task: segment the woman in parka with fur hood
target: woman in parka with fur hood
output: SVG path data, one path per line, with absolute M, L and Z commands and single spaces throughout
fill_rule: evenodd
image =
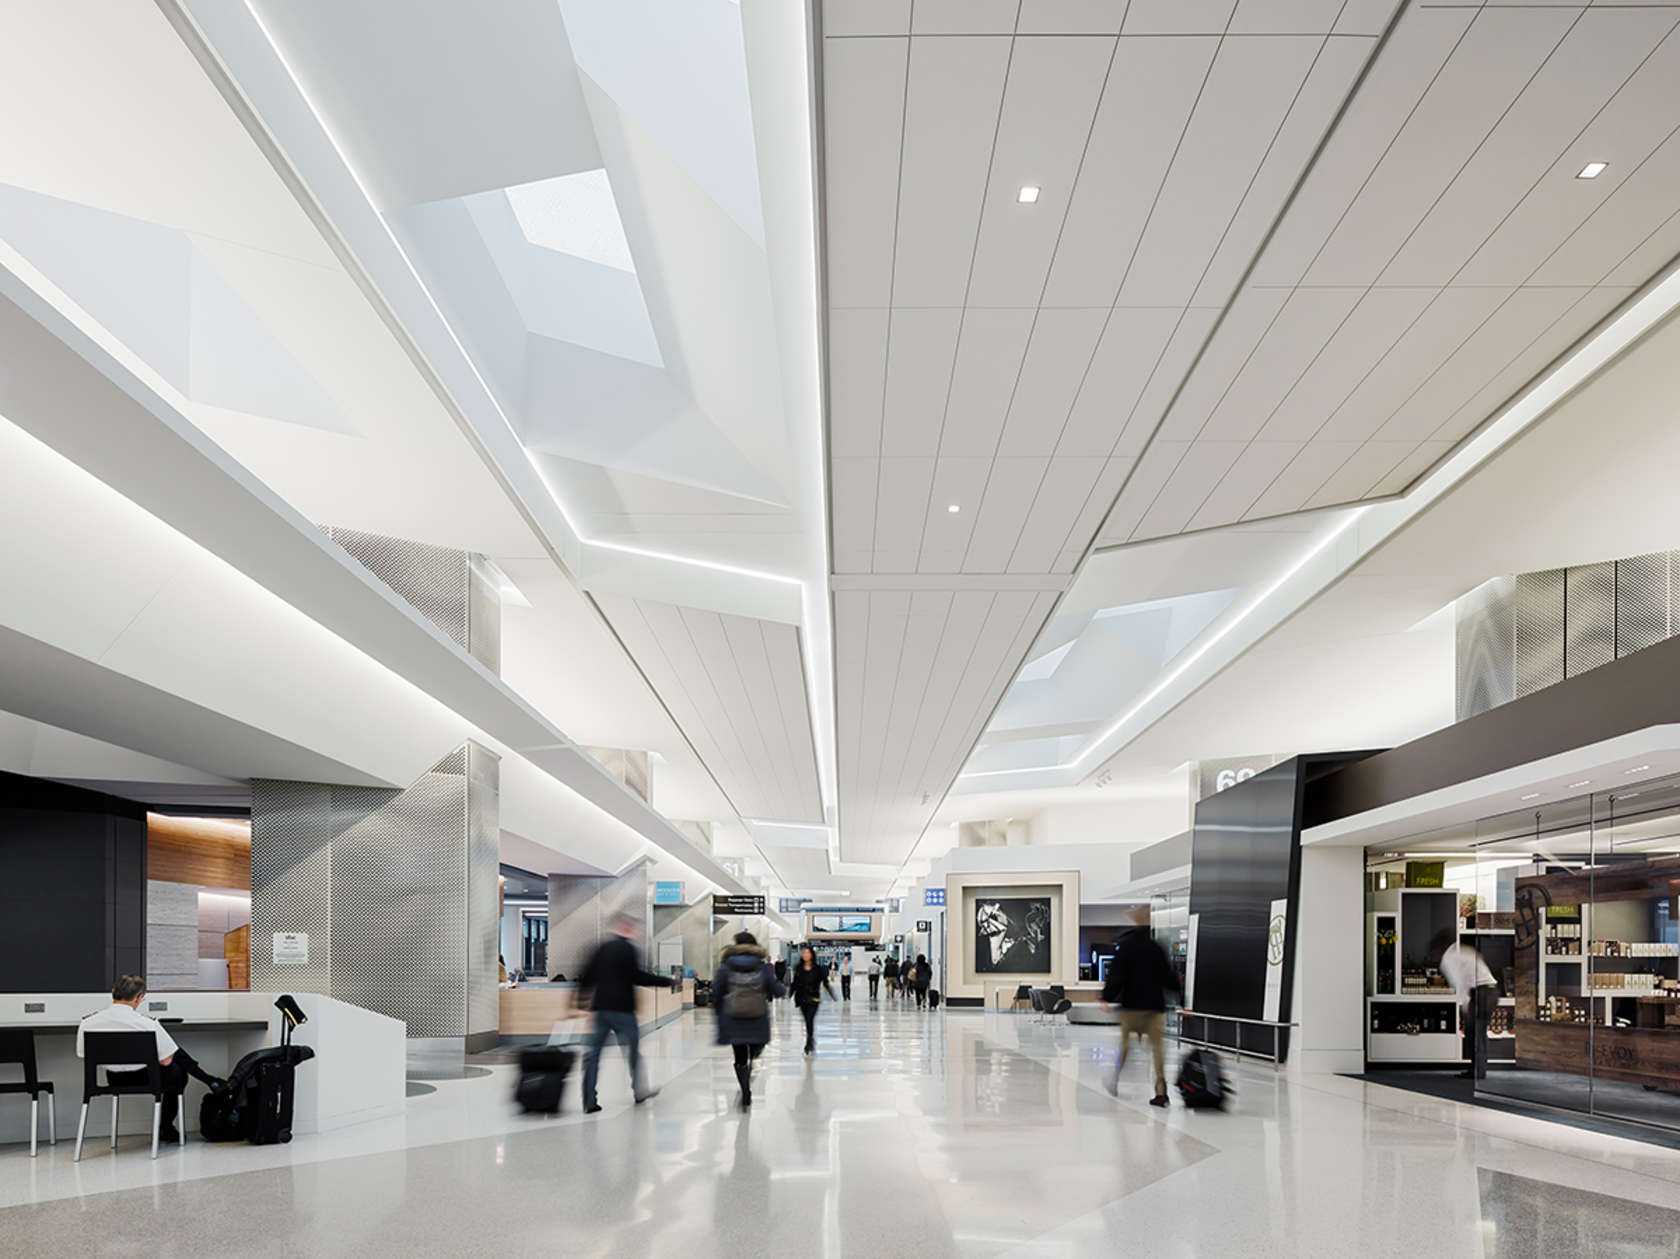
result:
M 717 1014 L 717 1043 L 733 1046 L 735 1071 L 740 1086 L 742 1109 L 751 1107 L 751 1067 L 771 1038 L 770 1000 L 786 995 L 785 986 L 777 980 L 767 954 L 751 933 L 742 931 L 734 937 L 734 943 L 725 949 L 713 982 L 712 1002 Z

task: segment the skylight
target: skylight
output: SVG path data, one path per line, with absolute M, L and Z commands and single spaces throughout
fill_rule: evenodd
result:
M 505 193 L 526 240 L 532 244 L 633 274 L 635 267 L 606 170 L 598 169 L 509 188 Z

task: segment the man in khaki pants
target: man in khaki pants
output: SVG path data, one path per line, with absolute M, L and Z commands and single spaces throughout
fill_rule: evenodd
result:
M 1164 1064 L 1166 994 L 1173 993 L 1182 1001 L 1182 987 L 1168 956 L 1149 933 L 1147 908 L 1139 907 L 1131 912 L 1130 925 L 1118 941 L 1102 994 L 1104 1009 L 1119 1007 L 1121 1046 L 1115 1071 L 1108 1085 L 1109 1092 L 1117 1096 L 1119 1081 L 1134 1035 L 1148 1039 L 1152 1057 L 1154 1093 L 1149 1104 L 1162 1107 L 1169 1105 Z

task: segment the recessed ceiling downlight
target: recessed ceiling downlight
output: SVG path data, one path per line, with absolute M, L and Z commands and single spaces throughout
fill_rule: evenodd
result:
M 1577 179 L 1595 179 L 1607 169 L 1607 163 L 1602 161 L 1594 161 L 1586 164 L 1577 175 Z
M 1019 191 L 1017 199 L 1019 203 L 1026 204 L 1036 203 L 1039 198 L 1041 189 L 1035 185 L 1023 185 Z

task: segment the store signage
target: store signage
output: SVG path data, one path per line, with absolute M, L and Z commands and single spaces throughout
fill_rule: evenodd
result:
M 714 894 L 712 898 L 713 905 L 712 910 L 714 916 L 728 917 L 733 916 L 752 916 L 763 915 L 766 911 L 766 898 L 762 895 L 732 895 Z
M 1410 861 L 1406 863 L 1406 888 L 1443 888 L 1445 861 L 1428 862 Z
M 1548 920 L 1561 920 L 1578 921 L 1581 916 L 1579 904 L 1548 904 L 1545 909 L 1545 915 Z
M 653 905 L 683 905 L 683 893 L 684 885 L 682 881 L 656 881 L 654 887 Z
M 946 888 L 925 888 L 924 893 L 924 907 L 942 906 L 946 905 Z
M 308 933 L 273 933 L 272 959 L 274 965 L 307 965 L 309 960 L 308 951 Z
M 783 897 L 778 899 L 778 911 L 783 914 L 796 913 L 801 912 L 804 906 L 811 902 L 809 897 Z
M 1196 798 L 1200 800 L 1236 785 L 1279 763 L 1280 757 L 1266 755 L 1246 757 L 1218 759 L 1196 762 Z
M 916 931 L 920 933 L 931 933 L 932 926 L 931 921 L 925 920 L 918 920 L 916 924 Z
M 1288 915 L 1288 899 L 1272 900 L 1267 939 L 1267 950 L 1263 1010 L 1264 1020 L 1275 1022 L 1279 1017 Z

